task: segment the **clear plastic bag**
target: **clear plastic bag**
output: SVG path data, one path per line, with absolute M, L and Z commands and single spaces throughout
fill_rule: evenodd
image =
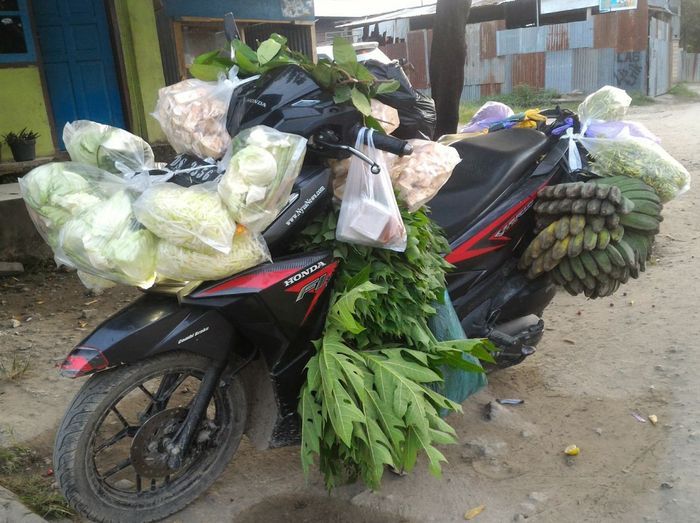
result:
M 30 215 L 42 237 L 52 248 L 56 248 L 59 230 L 67 221 L 94 205 L 102 203 L 113 194 L 128 185 L 124 179 L 93 166 L 71 162 L 54 162 L 37 167 L 19 179 L 20 191 Z
M 202 158 L 220 159 L 228 148 L 231 140 L 226 128 L 226 118 L 231 96 L 237 84 L 236 82 L 222 77 L 218 82 L 207 82 L 196 79 L 188 79 L 160 89 L 155 111 L 153 115 L 159 122 L 163 131 L 171 145 L 177 153 L 190 153 Z
M 77 120 L 65 124 L 63 131 L 63 140 L 72 161 L 94 166 L 115 174 L 124 174 L 152 169 L 155 167 L 154 154 L 150 145 L 141 138 L 122 129 L 87 120 Z
M 623 120 L 631 103 L 631 97 L 622 89 L 608 85 L 591 94 L 579 105 L 578 112 L 580 120 L 585 127 L 590 122 L 599 120 L 608 121 L 612 121 Z
M 55 256 L 57 262 L 77 269 L 86 274 L 114 282 L 146 288 L 152 286 L 155 280 L 155 258 L 157 239 L 137 222 L 132 210 L 134 195 L 127 190 L 123 190 L 114 194 L 102 203 L 92 206 L 65 223 L 60 231 Z
M 666 203 L 689 189 L 690 183 L 690 174 L 685 168 L 658 144 L 650 140 L 631 136 L 627 133 L 622 133 L 613 139 L 597 138 L 579 138 L 580 142 L 590 154 L 594 161 L 591 166 L 591 170 L 601 176 L 612 176 L 623 175 L 640 179 L 655 190 L 662 202 Z
M 34 169 L 20 180 L 20 190 L 37 229 L 54 251 L 56 262 L 81 271 L 91 276 L 119 283 L 144 287 L 152 286 L 155 276 L 155 238 L 137 222 L 132 210 L 132 203 L 147 182 L 147 175 L 143 174 L 127 180 L 93 166 L 71 162 L 47 164 Z
M 147 188 L 134 204 L 134 212 L 139 222 L 159 238 L 178 246 L 198 251 L 209 253 L 213 250 L 226 254 L 230 252 L 236 226 L 218 194 L 214 183 L 201 184 L 186 188 L 170 183 L 160 183 Z
M 410 212 L 414 212 L 431 200 L 449 179 L 455 167 L 461 160 L 456 149 L 439 143 L 425 140 L 409 140 L 414 152 L 410 155 L 398 158 L 393 164 L 391 169 L 395 187 L 399 192 L 401 198 L 407 205 Z
M 287 203 L 294 183 L 300 172 L 305 154 L 307 140 L 299 136 L 281 132 L 266 126 L 256 126 L 238 133 L 232 142 L 230 159 L 226 158 L 222 161 L 227 165 L 226 172 L 218 182 L 218 192 L 236 222 L 245 226 L 254 232 L 261 232 L 274 220 Z
M 586 136 L 594 138 L 606 138 L 611 139 L 615 138 L 619 135 L 627 134 L 634 137 L 645 138 L 653 141 L 657 143 L 661 142 L 660 138 L 653 134 L 646 126 L 641 123 L 632 121 L 611 121 L 609 122 L 601 121 L 589 123 L 586 132 Z
M 336 237 L 339 241 L 383 248 L 399 252 L 406 251 L 407 235 L 394 194 L 388 169 L 380 157 L 376 153 L 372 138 L 373 131 L 362 129 L 358 136 L 355 146 L 358 150 L 362 150 L 380 166 L 380 173 L 372 174 L 370 165 L 356 157 L 352 157 L 336 230 Z M 369 133 L 366 140 L 365 133 Z M 369 145 L 365 146 L 365 140 Z
M 158 246 L 156 258 L 156 270 L 159 276 L 181 281 L 202 280 L 211 280 L 223 278 L 270 260 L 269 251 L 261 235 L 250 232 L 243 227 L 239 227 L 233 240 L 233 244 L 230 253 L 226 254 L 214 251 L 207 253 L 199 252 L 184 248 L 162 240 Z

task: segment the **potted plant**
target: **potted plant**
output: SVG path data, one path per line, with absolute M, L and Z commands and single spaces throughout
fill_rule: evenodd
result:
M 13 157 L 16 162 L 30 161 L 35 159 L 36 155 L 35 150 L 36 140 L 39 136 L 39 134 L 25 128 L 18 133 L 11 132 L 6 134 L 3 136 L 4 142 L 8 144 L 12 152 Z

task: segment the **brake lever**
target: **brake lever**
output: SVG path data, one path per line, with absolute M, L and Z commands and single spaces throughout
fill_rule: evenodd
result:
M 373 174 L 378 174 L 381 172 L 381 168 L 376 162 L 360 151 L 350 146 L 343 144 L 334 143 L 326 141 L 319 137 L 316 137 L 315 142 L 323 147 L 326 147 L 332 149 L 346 151 L 370 165 L 370 169 Z

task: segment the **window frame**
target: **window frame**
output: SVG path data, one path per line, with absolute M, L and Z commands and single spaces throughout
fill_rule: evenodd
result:
M 28 0 L 18 0 L 18 11 L 0 11 L 0 18 L 5 17 L 19 17 L 22 23 L 25 42 L 27 50 L 25 53 L 14 53 L 0 54 L 0 66 L 7 65 L 37 63 L 37 57 L 34 39 L 31 27 L 31 19 L 29 11 Z

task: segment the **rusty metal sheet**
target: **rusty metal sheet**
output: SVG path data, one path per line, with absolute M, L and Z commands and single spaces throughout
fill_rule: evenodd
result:
M 387 55 L 390 59 L 395 60 L 404 59 L 408 59 L 408 50 L 406 42 L 400 42 L 396 43 L 390 44 L 384 46 L 380 46 L 379 49 Z
M 503 84 L 497 83 L 491 83 L 487 84 L 481 84 L 480 94 L 481 98 L 485 98 L 490 97 L 501 94 L 501 85 Z
M 408 31 L 407 37 L 408 59 L 411 67 L 409 69 L 409 78 L 414 87 L 418 89 L 424 89 L 429 87 L 428 66 L 428 60 L 429 54 L 428 50 L 427 31 L 425 30 Z
M 568 24 L 555 24 L 548 26 L 548 31 L 546 43 L 546 47 L 547 51 L 561 51 L 569 49 L 570 46 L 569 41 L 569 29 Z
M 538 52 L 536 53 L 530 53 L 514 55 L 512 59 L 512 86 L 527 85 L 536 88 L 544 88 L 545 84 L 545 52 Z
M 647 47 L 648 39 L 648 10 L 646 0 L 640 0 L 638 8 L 634 10 L 612 12 L 593 16 L 594 22 L 594 48 L 613 48 L 620 52 L 644 51 Z
M 496 21 L 491 21 L 478 24 L 480 27 L 480 58 L 483 60 L 494 58 L 497 56 L 497 32 L 505 28 L 505 20 L 498 20 Z

